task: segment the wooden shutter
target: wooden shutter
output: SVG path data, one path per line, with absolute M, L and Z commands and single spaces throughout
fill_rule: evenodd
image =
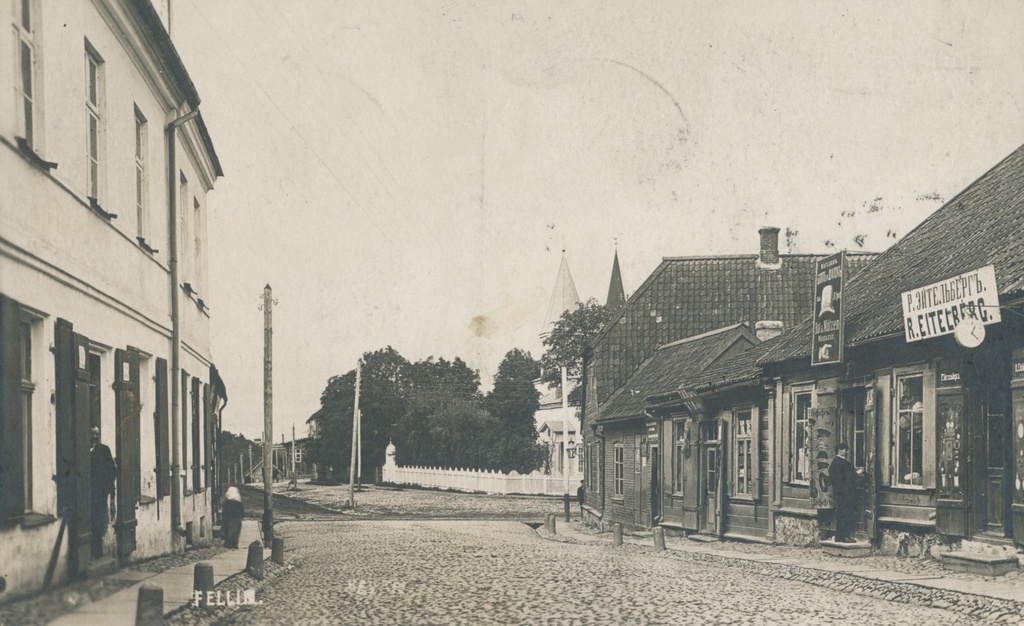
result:
M 893 437 L 892 433 L 891 412 L 893 403 L 892 394 L 892 374 L 887 372 L 876 379 L 877 388 L 874 425 L 878 427 L 874 437 L 877 447 L 880 470 L 880 483 L 887 486 L 893 483 L 892 478 L 894 474 L 892 454 Z
M 181 426 L 181 454 L 182 486 L 188 491 L 189 447 L 189 423 L 188 419 L 189 411 L 188 393 L 189 389 L 188 384 L 188 375 L 186 371 L 182 369 L 180 373 L 181 374 L 180 391 L 180 405 L 179 409 Z
M 204 444 L 204 452 L 203 461 L 205 472 L 205 483 L 208 488 L 214 484 L 213 478 L 214 462 L 214 439 L 213 416 L 211 392 L 209 384 L 203 384 L 202 388 L 203 406 Z
M 69 529 L 70 569 L 73 574 L 84 573 L 91 558 L 91 463 L 90 459 L 92 407 L 92 390 L 89 366 L 89 338 L 74 332 L 72 344 L 68 358 L 75 373 L 72 420 L 73 464 L 74 501 L 71 505 L 75 513 L 69 521 Z
M 865 426 L 865 463 L 866 485 L 865 514 L 865 527 L 868 538 L 874 540 L 877 536 L 877 511 L 879 491 L 879 451 L 878 434 L 881 428 L 879 420 L 879 405 L 883 400 L 878 390 L 872 383 L 865 388 L 864 422 Z
M 699 461 L 700 451 L 699 419 L 689 419 L 685 424 L 684 431 L 687 435 L 688 445 L 685 452 L 682 471 L 683 511 L 682 524 L 685 529 L 698 530 L 698 509 L 700 501 L 700 465 Z
M 966 468 L 966 456 L 967 446 L 962 443 L 968 441 L 965 430 L 964 407 L 964 392 L 959 388 L 941 391 L 937 396 L 936 428 L 941 450 L 939 454 L 939 472 L 941 479 L 938 483 L 936 493 L 936 532 L 948 535 L 963 536 L 967 535 Z
M 141 473 L 140 454 L 139 356 L 138 351 L 133 348 L 115 351 L 116 412 L 117 500 L 118 506 L 117 519 L 115 523 L 118 557 L 125 557 L 136 550 L 136 509 L 139 498 Z
M 22 394 L 20 307 L 13 299 L 0 295 L 0 433 L 4 435 L 0 439 L 0 523 L 19 518 L 25 513 L 24 440 L 24 420 Z
M 202 487 L 202 472 L 200 456 L 200 432 L 201 428 L 200 419 L 200 379 L 192 377 L 192 408 L 191 412 L 192 418 L 191 424 L 192 428 L 192 451 L 191 466 L 193 471 L 192 478 L 193 491 L 199 491 Z
M 156 389 L 155 430 L 157 494 L 158 499 L 167 496 L 170 491 L 170 447 L 169 442 L 170 438 L 168 396 L 168 382 L 167 361 L 162 358 L 156 358 L 156 365 L 155 379 Z

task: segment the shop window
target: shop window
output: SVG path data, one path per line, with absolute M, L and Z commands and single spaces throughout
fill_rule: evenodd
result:
M 683 470 L 686 453 L 688 455 L 688 429 L 685 421 L 680 420 L 673 422 L 673 434 L 674 448 L 673 457 L 672 492 L 677 495 L 683 495 L 684 491 L 684 475 Z
M 624 450 L 622 442 L 614 444 L 614 496 L 621 499 L 624 495 Z
M 735 452 L 734 457 L 735 495 L 753 496 L 753 465 L 754 461 L 753 448 L 753 433 L 752 408 L 745 408 L 734 413 L 735 433 L 734 439 L 735 443 Z
M 790 477 L 792 481 L 804 482 L 808 481 L 810 474 L 810 460 L 811 452 L 809 446 L 808 420 L 812 403 L 812 392 L 793 393 L 791 407 L 790 465 Z
M 896 394 L 895 398 L 896 408 L 893 412 L 892 436 L 894 476 L 893 483 L 902 486 L 922 486 L 924 470 L 924 415 L 923 374 L 897 376 L 896 382 Z

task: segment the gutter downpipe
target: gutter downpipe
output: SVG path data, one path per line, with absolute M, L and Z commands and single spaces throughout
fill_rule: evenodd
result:
M 178 127 L 199 115 L 197 107 L 169 123 L 166 128 L 168 148 L 169 248 L 169 265 L 171 289 L 171 321 L 172 325 L 171 344 L 171 523 L 172 533 L 181 536 L 185 536 L 185 530 L 181 522 L 181 453 L 180 446 L 181 402 L 180 375 L 181 327 L 179 297 L 178 238 L 177 226 L 178 222 L 177 199 L 176 132 Z

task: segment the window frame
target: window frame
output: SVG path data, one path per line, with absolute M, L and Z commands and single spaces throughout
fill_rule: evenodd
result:
M 892 407 L 890 413 L 890 481 L 892 487 L 918 490 L 925 489 L 925 458 L 924 449 L 925 443 L 924 430 L 927 425 L 925 399 L 925 370 L 898 370 L 893 372 Z M 902 470 L 903 452 L 901 430 L 909 430 L 910 472 L 905 475 Z M 919 395 L 915 398 L 903 398 L 902 380 L 918 379 Z M 914 472 L 914 440 L 918 440 L 917 451 L 920 461 L 920 471 Z M 914 428 L 916 420 L 914 406 L 920 402 L 920 429 Z M 903 416 L 907 418 L 907 428 L 901 428 Z M 909 481 L 904 481 L 907 476 L 911 477 Z
M 789 430 L 787 443 L 788 449 L 788 482 L 796 484 L 809 485 L 810 465 L 810 451 L 808 446 L 809 440 L 807 436 L 806 426 L 810 411 L 816 406 L 816 395 L 812 384 L 802 386 L 794 386 L 789 392 Z M 800 437 L 800 424 L 804 424 L 803 448 L 807 454 L 804 460 L 807 472 L 800 472 L 800 458 L 798 444 Z M 807 397 L 809 401 L 806 407 L 807 414 L 800 420 L 798 413 L 800 409 L 799 402 L 800 397 Z
M 145 241 L 150 240 L 149 233 L 150 229 L 148 209 L 148 178 L 147 174 L 148 156 L 148 121 L 136 104 L 134 108 L 135 138 L 136 203 L 137 236 Z
M 684 419 L 675 419 L 672 423 L 673 460 L 672 475 L 672 495 L 681 497 L 685 495 L 685 482 L 683 473 L 684 459 L 689 446 L 689 435 L 688 420 Z
M 104 117 L 105 101 L 104 60 L 90 43 L 86 40 L 85 49 L 85 102 L 87 122 L 86 129 L 86 196 L 93 199 L 98 203 L 103 199 L 104 187 L 103 167 L 105 162 L 105 121 Z
M 38 60 L 36 36 L 36 27 L 39 17 L 38 4 L 32 0 L 23 0 L 15 3 L 13 29 L 16 40 L 16 69 L 15 83 L 18 133 L 22 136 L 29 148 L 37 151 L 39 135 L 36 131 L 38 124 Z M 24 54 L 27 50 L 30 57 L 26 65 Z
M 615 442 L 614 447 L 614 459 L 613 468 L 614 466 L 613 483 L 614 488 L 613 495 L 614 499 L 624 499 L 624 480 L 625 476 L 624 467 L 624 446 L 622 442 Z
M 754 468 L 758 460 L 756 452 L 756 426 L 755 421 L 759 416 L 753 405 L 733 407 L 732 415 L 733 427 L 733 496 L 752 499 L 756 497 Z M 743 421 L 740 417 L 743 413 L 747 413 L 747 425 L 745 430 L 740 426 Z M 741 458 L 745 463 L 741 465 Z M 741 468 L 744 474 L 741 477 Z

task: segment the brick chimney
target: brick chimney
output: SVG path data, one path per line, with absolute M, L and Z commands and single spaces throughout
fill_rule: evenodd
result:
M 760 320 L 755 323 L 755 334 L 759 340 L 764 341 L 773 338 L 782 334 L 784 330 L 784 323 L 781 321 L 776 321 Z
M 760 239 L 760 250 L 758 262 L 758 267 L 765 269 L 781 269 L 781 263 L 778 243 L 780 229 L 776 227 L 763 227 L 759 229 Z

